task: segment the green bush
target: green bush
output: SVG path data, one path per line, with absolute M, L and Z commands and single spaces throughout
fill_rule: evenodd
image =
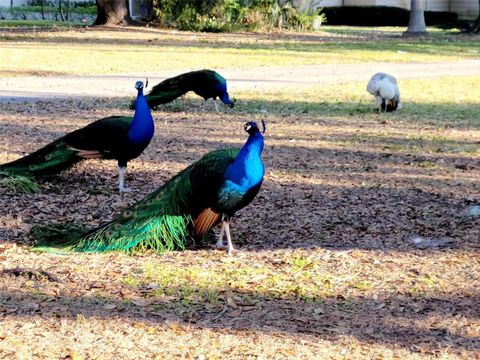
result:
M 188 0 L 179 1 L 171 0 L 157 0 L 155 6 L 155 13 L 156 21 L 162 26 L 175 28 L 182 30 L 214 32 L 229 31 L 240 29 L 259 30 L 270 30 L 276 28 L 287 28 L 301 30 L 310 30 L 315 19 L 318 15 L 318 11 L 299 12 L 288 3 L 281 7 L 276 0 L 221 0 L 217 1 L 211 0 L 202 1 Z

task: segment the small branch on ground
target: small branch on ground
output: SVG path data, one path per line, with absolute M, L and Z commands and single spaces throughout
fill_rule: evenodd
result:
M 48 279 L 49 281 L 54 282 L 62 282 L 58 277 L 47 272 L 43 270 L 36 269 L 30 268 L 14 268 L 10 269 L 3 269 L 0 273 L 7 274 L 8 274 L 16 276 L 20 276 L 27 275 L 30 279 L 34 278 L 38 280 L 39 280 L 43 277 Z

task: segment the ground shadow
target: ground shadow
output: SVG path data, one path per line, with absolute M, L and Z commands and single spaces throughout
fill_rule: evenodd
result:
M 327 297 L 308 302 L 294 297 L 279 297 L 272 294 L 254 293 L 232 290 L 238 304 L 233 308 L 220 293 L 209 301 L 196 303 L 187 301 L 181 296 L 166 300 L 161 296 L 157 297 L 143 290 L 142 294 L 147 297 L 149 306 L 138 306 L 127 300 L 113 298 L 109 295 L 83 296 L 74 296 L 62 295 L 56 296 L 15 292 L 0 292 L 0 311 L 6 312 L 8 318 L 23 318 L 27 319 L 51 317 L 75 321 L 78 315 L 97 319 L 122 318 L 126 321 L 138 322 L 153 326 L 174 322 L 200 328 L 243 330 L 255 330 L 267 333 L 282 333 L 290 335 L 300 335 L 334 342 L 346 336 L 352 336 L 361 342 L 401 346 L 412 351 L 420 349 L 432 351 L 445 349 L 480 351 L 480 337 L 463 336 L 460 332 L 453 332 L 448 329 L 443 321 L 434 320 L 459 317 L 478 321 L 478 313 L 475 306 L 480 300 L 478 296 L 452 295 L 445 294 L 421 296 L 407 296 L 400 294 L 391 295 L 378 299 L 355 297 Z M 211 292 L 215 289 L 196 288 L 192 283 L 193 294 L 201 294 L 203 290 Z M 166 290 L 182 294 L 182 289 L 167 289 Z M 142 291 L 138 287 L 135 292 Z
M 266 180 L 261 191 L 253 203 L 238 214 L 240 219 L 249 218 L 248 222 L 234 220 L 233 228 L 235 243 L 248 250 L 324 247 L 334 249 L 351 249 L 418 251 L 418 246 L 412 241 L 417 237 L 439 240 L 434 249 L 462 249 L 471 250 L 478 246 L 480 218 L 468 218 L 465 209 L 480 202 L 475 181 L 479 167 L 477 157 L 456 151 L 475 145 L 461 139 L 457 140 L 426 138 L 404 139 L 398 136 L 390 138 L 379 133 L 362 136 L 353 133 L 323 134 L 319 131 L 317 137 L 306 134 L 267 131 L 263 157 L 267 168 Z M 231 129 L 241 129 L 242 122 L 233 112 L 203 121 L 202 114 L 182 114 L 169 118 L 169 123 L 178 121 L 177 130 L 164 132 L 169 126 L 160 122 L 154 140 L 141 156 L 129 164 L 127 181 L 136 189 L 134 193 L 120 197 L 116 192 L 117 171 L 115 162 L 87 162 L 47 183 L 39 195 L 6 194 L 14 206 L 3 209 L 4 214 L 20 213 L 24 219 L 41 223 L 54 218 L 60 221 L 84 221 L 89 214 L 88 225 L 95 225 L 110 218 L 160 185 L 178 171 L 213 149 L 242 145 L 241 130 L 232 135 Z M 5 149 L 18 148 L 18 144 L 25 140 L 25 134 L 36 134 L 27 141 L 29 147 L 34 151 L 34 141 L 55 140 L 62 132 L 26 122 L 4 127 Z M 348 122 L 307 116 L 303 121 L 309 124 L 315 122 L 328 123 L 340 129 L 353 126 Z M 17 242 L 21 235 L 4 228 L 3 239 Z M 270 129 L 282 122 L 274 118 L 269 125 Z M 37 203 L 43 204 L 44 214 L 33 204 Z M 265 238 L 265 229 L 269 229 L 269 236 Z M 368 144 L 369 149 L 363 150 L 363 144 Z

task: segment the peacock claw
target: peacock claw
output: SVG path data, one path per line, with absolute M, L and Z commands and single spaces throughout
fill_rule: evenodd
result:
M 132 189 L 130 188 L 119 188 L 119 192 L 122 193 L 127 193 L 132 192 Z

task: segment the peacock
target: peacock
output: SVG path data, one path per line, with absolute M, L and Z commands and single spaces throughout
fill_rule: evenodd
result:
M 36 228 L 33 234 L 37 241 L 37 247 L 65 247 L 69 250 L 81 252 L 122 251 L 132 252 L 142 249 L 151 249 L 158 252 L 177 249 L 184 249 L 196 240 L 208 238 L 210 230 L 221 221 L 221 228 L 216 247 L 226 249 L 230 256 L 234 250 L 230 232 L 230 221 L 236 212 L 246 206 L 254 199 L 262 184 L 265 170 L 261 157 L 264 144 L 264 138 L 255 122 L 247 122 L 243 128 L 249 134 L 248 139 L 241 149 L 230 148 L 217 150 L 208 153 L 176 175 L 159 188 L 117 216 L 111 221 L 89 231 L 83 231 L 78 227 L 74 230 L 68 226 Z M 227 245 L 222 241 L 226 234 Z M 266 126 L 262 120 L 264 133 Z
M 225 104 L 234 108 L 234 100 L 230 99 L 227 89 L 227 84 L 225 79 L 221 75 L 214 71 L 205 69 L 181 74 L 177 76 L 167 79 L 154 86 L 150 92 L 146 96 L 147 101 L 150 108 L 154 108 L 158 105 L 168 103 L 190 91 L 194 92 L 205 99 L 205 101 L 211 98 L 215 101 L 217 97 Z M 216 100 L 214 104 L 217 112 L 219 111 Z M 131 108 L 134 108 L 135 104 L 131 103 Z
M 81 160 L 97 158 L 104 159 L 114 159 L 118 160 L 119 182 L 119 192 L 127 192 L 131 190 L 124 187 L 125 170 L 129 161 L 139 156 L 148 145 L 154 134 L 154 121 L 143 92 L 144 85 L 142 81 L 137 81 L 135 85 L 137 93 L 135 112 L 133 117 L 121 116 L 113 116 L 100 119 L 82 128 L 69 133 L 38 150 L 26 156 L 9 163 L 0 165 L 0 172 L 15 175 L 20 175 L 30 177 L 41 177 L 58 173 L 70 167 Z
M 367 84 L 367 91 L 375 97 L 379 108 L 379 112 L 390 112 L 402 108 L 400 101 L 400 94 L 398 85 L 396 79 L 392 76 L 388 74 L 384 73 L 375 73 Z

